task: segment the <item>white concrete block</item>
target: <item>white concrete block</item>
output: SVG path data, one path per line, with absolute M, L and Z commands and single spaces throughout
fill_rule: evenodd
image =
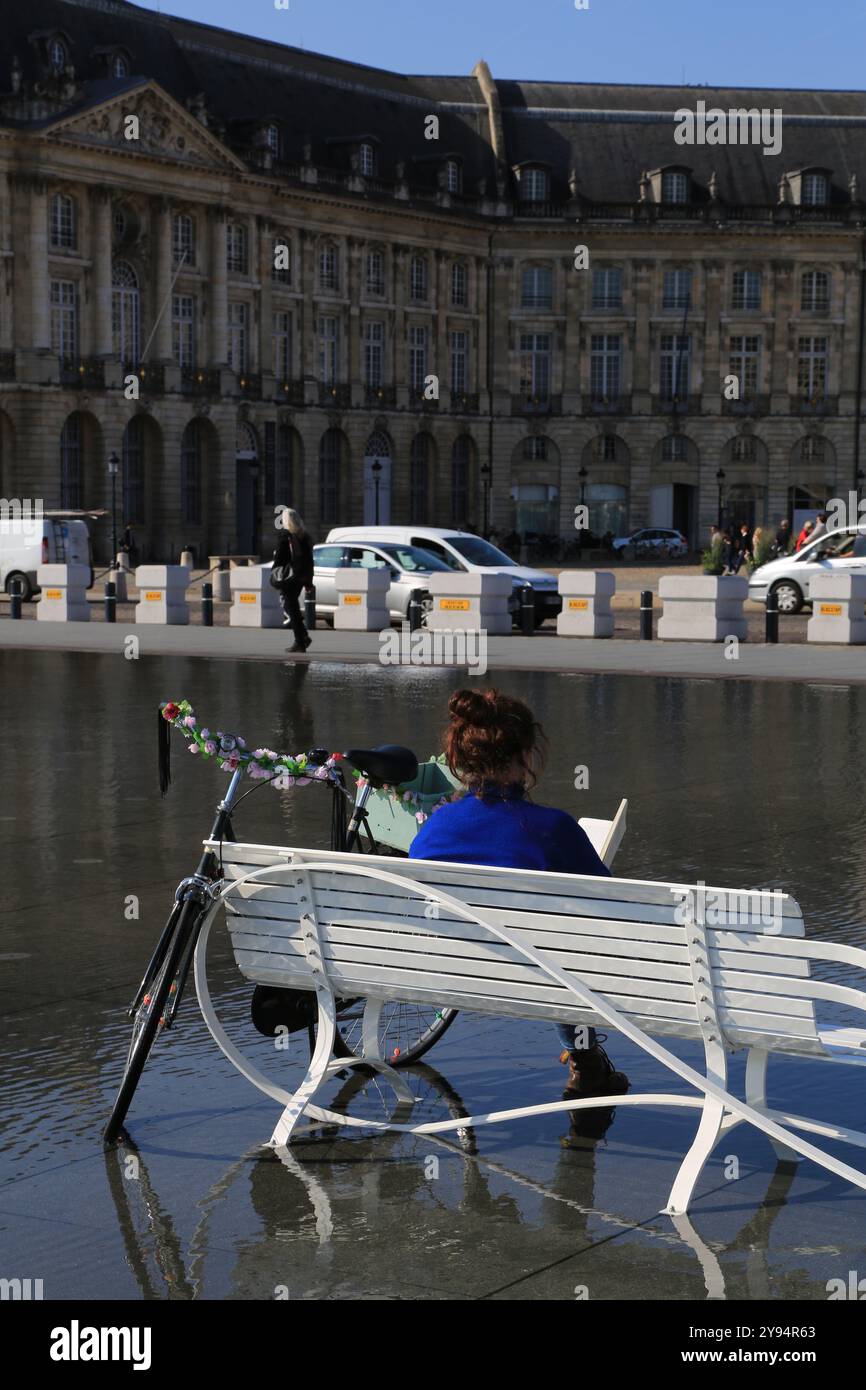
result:
M 611 611 L 611 598 L 616 588 L 616 579 L 612 573 L 599 571 L 563 571 L 559 577 L 559 591 L 562 598 L 562 610 L 557 616 L 557 634 L 563 636 L 592 637 L 612 637 L 614 630 L 614 618 Z
M 427 620 L 427 629 L 438 631 L 484 631 L 491 635 L 504 635 L 512 632 L 512 617 L 508 606 L 513 588 L 511 579 L 505 574 L 465 573 L 435 573 L 430 575 L 427 587 L 432 601 Z
M 156 624 L 189 625 L 189 610 L 185 595 L 192 571 L 183 566 L 165 565 L 144 565 L 135 570 L 135 580 L 139 593 L 139 600 L 135 612 L 135 623 Z
M 384 567 L 366 568 L 358 566 L 337 571 L 335 578 L 335 587 L 337 591 L 337 605 L 334 615 L 334 630 L 382 631 L 390 627 L 390 615 L 388 605 L 388 594 L 391 584 L 390 570 Z
M 866 603 L 866 574 L 821 574 L 810 583 L 810 597 L 812 601 L 812 615 L 807 624 L 807 642 L 851 645 L 866 643 L 866 615 L 863 610 Z
M 37 583 L 41 591 L 37 609 L 37 620 L 58 622 L 77 621 L 90 621 L 90 608 L 86 596 L 90 575 L 89 567 L 81 564 L 48 564 L 37 567 Z
M 235 567 L 224 573 L 228 583 L 232 604 L 229 614 L 229 626 L 244 627 L 277 628 L 282 626 L 284 617 L 280 592 L 270 584 L 271 565 Z
M 747 640 L 748 625 L 743 613 L 743 603 L 748 595 L 748 580 L 739 576 L 665 576 L 660 579 L 659 594 L 663 602 L 663 612 L 658 624 L 657 633 L 659 640 L 705 641 L 722 642 L 731 636 L 743 641 Z

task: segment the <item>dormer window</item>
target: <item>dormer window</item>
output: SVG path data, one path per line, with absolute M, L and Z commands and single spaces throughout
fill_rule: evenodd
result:
M 663 173 L 662 180 L 662 202 L 666 204 L 687 204 L 690 199 L 690 180 L 688 175 L 681 171 L 668 171 Z
M 68 54 L 66 45 L 60 37 L 54 37 L 49 40 L 47 48 L 48 58 L 51 69 L 56 73 L 61 73 L 67 65 L 68 59 Z
M 828 200 L 828 183 L 826 175 L 822 173 L 806 173 L 802 175 L 801 198 L 802 206 L 824 206 Z
M 445 162 L 445 184 L 447 192 L 451 194 L 458 194 L 461 192 L 462 180 L 462 171 L 458 160 L 450 159 Z
M 376 171 L 376 154 L 374 146 L 368 142 L 362 142 L 359 149 L 359 170 L 362 176 L 367 177 L 373 177 Z
M 280 154 L 281 140 L 280 130 L 278 126 L 272 123 L 265 127 L 264 132 L 264 138 L 266 146 L 271 152 L 274 157 L 278 158 Z
M 114 78 L 121 79 L 128 77 L 130 72 L 130 66 L 129 61 L 124 53 L 118 52 L 113 55 L 111 62 L 111 73 Z
M 538 167 L 528 166 L 521 171 L 519 183 L 520 201 L 535 203 L 547 201 L 549 194 L 549 176 L 545 169 Z

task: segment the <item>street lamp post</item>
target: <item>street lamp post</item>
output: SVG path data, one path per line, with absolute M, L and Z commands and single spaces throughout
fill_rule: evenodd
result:
M 380 520 L 380 475 L 382 471 L 382 464 L 378 458 L 372 463 L 372 471 L 374 480 L 375 498 L 375 523 L 378 527 Z
M 111 479 L 112 489 L 112 547 L 111 562 L 112 568 L 116 565 L 118 548 L 117 529 L 116 487 L 120 464 L 117 454 L 112 451 L 108 463 L 108 472 Z
M 484 489 L 484 535 L 487 539 L 489 532 L 490 489 L 492 471 L 492 467 L 489 461 L 481 465 L 481 472 Z
M 726 475 L 723 469 L 719 468 L 717 472 L 716 477 L 718 488 L 718 515 L 717 524 L 720 531 L 722 528 L 723 487 Z

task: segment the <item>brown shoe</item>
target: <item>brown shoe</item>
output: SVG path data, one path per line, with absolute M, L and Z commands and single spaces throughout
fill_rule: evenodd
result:
M 590 1049 L 572 1052 L 565 1049 L 560 1056 L 560 1062 L 569 1064 L 569 1076 L 564 1090 L 575 1098 L 595 1096 L 625 1094 L 629 1088 L 629 1080 L 625 1074 L 617 1070 L 598 1041 Z

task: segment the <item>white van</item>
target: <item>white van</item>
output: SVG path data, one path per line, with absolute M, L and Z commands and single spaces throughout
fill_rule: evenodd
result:
M 90 567 L 90 583 L 93 579 L 91 540 L 84 512 L 44 511 L 42 516 L 22 517 L 0 516 L 0 585 L 9 595 L 13 579 L 21 579 L 23 599 L 29 600 L 38 589 L 37 570 L 40 565 L 52 563 L 77 563 Z
M 558 592 L 558 579 L 547 572 L 521 565 L 482 537 L 464 531 L 418 526 L 367 526 L 332 527 L 327 536 L 327 543 L 341 541 L 395 542 L 430 551 L 453 571 L 504 573 L 512 580 L 513 589 L 510 607 L 515 614 L 520 602 L 520 587 L 528 581 L 534 589 L 536 625 L 555 616 L 561 611 L 561 599 Z

